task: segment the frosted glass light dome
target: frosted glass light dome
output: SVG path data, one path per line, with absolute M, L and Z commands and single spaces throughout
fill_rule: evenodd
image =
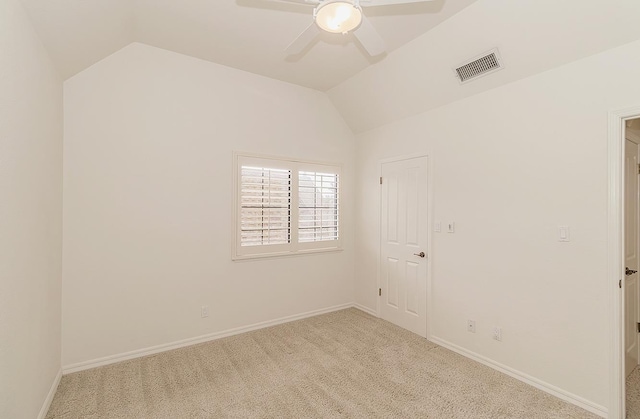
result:
M 346 1 L 332 1 L 320 5 L 317 10 L 316 15 L 316 24 L 322 29 L 331 33 L 347 33 L 357 28 L 360 24 L 362 20 L 362 13 L 360 9 L 350 2 Z

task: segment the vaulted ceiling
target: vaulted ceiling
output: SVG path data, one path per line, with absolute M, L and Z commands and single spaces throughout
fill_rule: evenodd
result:
M 365 12 L 386 43 L 388 54 L 371 58 L 352 35 L 321 34 L 300 55 L 288 56 L 283 51 L 312 21 L 312 7 L 301 0 L 22 0 L 40 36 L 63 77 L 68 78 L 133 42 L 139 42 L 280 80 L 325 91 L 354 133 L 360 133 L 621 45 L 639 39 L 640 0 L 435 0 L 421 3 L 365 8 Z M 505 69 L 462 86 L 453 75 L 452 67 L 494 47 L 499 47 Z
M 23 0 L 36 28 L 62 75 L 66 79 L 132 42 L 140 42 L 273 78 L 324 91 L 333 87 L 374 63 L 384 59 L 385 55 L 371 58 L 351 35 L 321 34 L 302 54 L 288 57 L 283 51 L 312 21 L 312 5 L 263 0 Z M 389 52 L 423 34 L 476 0 L 434 0 L 429 2 L 391 6 L 368 7 L 365 12 L 386 43 Z
M 354 133 L 361 133 L 499 87 L 640 39 L 640 27 L 637 23 L 640 12 L 640 0 L 478 0 L 441 24 L 398 49 L 380 62 L 368 67 L 327 93 Z M 504 65 L 504 69 L 461 85 L 451 69 L 464 61 L 498 46 Z M 546 95 L 538 100 L 553 102 L 553 96 Z M 569 85 L 575 79 L 566 79 Z

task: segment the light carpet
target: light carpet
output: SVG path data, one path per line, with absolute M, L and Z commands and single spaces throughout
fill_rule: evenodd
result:
M 47 415 L 46 419 L 105 418 L 157 419 L 252 418 L 444 418 L 593 418 L 597 416 L 494 370 L 432 343 L 412 333 L 356 309 L 348 309 L 163 353 L 64 376 Z
M 627 419 L 640 419 L 640 367 L 636 367 L 631 374 L 627 377 L 626 382 L 626 405 Z

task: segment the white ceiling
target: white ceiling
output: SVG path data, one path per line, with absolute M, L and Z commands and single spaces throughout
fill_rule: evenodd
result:
M 369 57 L 351 35 L 321 34 L 316 41 L 299 56 L 287 56 L 283 51 L 312 21 L 312 6 L 257 0 L 23 0 L 35 27 L 63 77 L 68 78 L 132 42 L 139 42 L 285 81 L 324 91 L 333 87 L 374 63 L 386 59 L 385 55 L 374 58 Z M 436 0 L 429 2 L 404 5 L 366 8 L 365 12 L 386 42 L 388 51 L 392 51 L 421 35 L 474 2 L 476 0 Z
M 368 67 L 343 83 L 328 91 L 329 97 L 354 132 L 361 133 L 450 103 L 640 39 L 640 0 L 478 0 L 451 18 L 388 55 L 384 60 Z M 498 46 L 504 65 L 504 69 L 462 85 L 457 80 L 452 69 L 464 61 Z

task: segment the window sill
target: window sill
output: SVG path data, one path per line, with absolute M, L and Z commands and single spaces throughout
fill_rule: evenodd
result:
M 267 259 L 284 258 L 300 256 L 305 256 L 341 252 L 344 250 L 342 247 L 335 247 L 333 248 L 309 249 L 304 250 L 300 250 L 296 252 L 287 252 L 267 253 L 263 254 L 241 255 L 233 255 L 231 259 L 235 262 L 249 261 L 254 260 Z

